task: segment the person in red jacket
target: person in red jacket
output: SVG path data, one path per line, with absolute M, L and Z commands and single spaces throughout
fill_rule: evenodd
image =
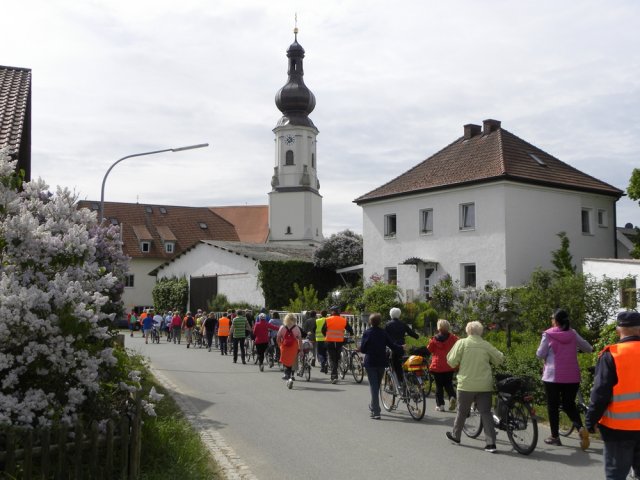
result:
M 253 327 L 253 333 L 257 354 L 259 367 L 260 371 L 264 371 L 264 355 L 269 343 L 269 330 L 279 331 L 279 327 L 268 322 L 265 313 L 260 313 Z
M 453 384 L 454 369 L 449 366 L 446 359 L 449 352 L 458 339 L 458 337 L 450 332 L 450 325 L 447 320 L 441 319 L 437 321 L 437 335 L 432 337 L 427 347 L 432 356 L 431 363 L 429 368 L 434 378 L 436 385 L 436 411 L 445 411 L 444 392 L 446 390 L 449 400 L 449 411 L 455 410 L 456 404 L 456 393 Z

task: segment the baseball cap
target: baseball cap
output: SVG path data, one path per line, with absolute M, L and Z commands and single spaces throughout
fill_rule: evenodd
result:
M 635 327 L 640 326 L 640 313 L 633 311 L 625 311 L 619 313 L 617 317 L 617 325 L 623 327 Z

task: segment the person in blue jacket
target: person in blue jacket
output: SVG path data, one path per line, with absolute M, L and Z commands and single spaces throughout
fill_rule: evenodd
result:
M 401 356 L 404 350 L 402 346 L 394 342 L 384 329 L 380 328 L 382 318 L 380 314 L 375 313 L 370 315 L 369 320 L 370 327 L 363 334 L 360 347 L 360 351 L 365 354 L 364 365 L 366 370 L 370 388 L 371 398 L 371 402 L 369 406 L 370 412 L 371 419 L 380 419 L 379 391 L 385 368 L 387 364 L 386 348 L 388 347 L 395 353 Z

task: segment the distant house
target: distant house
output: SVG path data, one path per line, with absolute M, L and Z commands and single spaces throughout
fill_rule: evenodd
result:
M 157 268 L 154 272 L 158 279 L 177 277 L 185 277 L 190 279 L 190 290 L 189 309 L 207 308 L 207 301 L 211 299 L 212 294 L 224 294 L 230 302 L 244 302 L 260 305 L 265 305 L 264 295 L 258 283 L 259 262 L 264 261 L 290 261 L 295 260 L 312 262 L 314 249 L 311 245 L 271 243 L 256 244 L 202 240 L 186 251 Z
M 239 242 L 243 239 L 262 238 L 266 237 L 268 231 L 267 222 L 268 214 L 266 206 L 222 207 L 224 209 L 234 209 L 234 215 L 240 216 L 242 209 L 247 209 L 247 217 L 252 219 L 252 227 L 244 226 L 241 221 L 238 227 L 215 212 L 215 208 L 104 202 L 104 217 L 107 224 L 117 225 L 121 228 L 124 253 L 131 257 L 130 269 L 125 279 L 124 306 L 128 311 L 134 308 L 138 310 L 153 305 L 152 291 L 157 279 L 150 273 L 166 262 L 179 256 L 203 240 Z M 78 206 L 98 211 L 98 202 L 81 201 Z
M 640 260 L 636 259 L 587 258 L 582 261 L 582 267 L 583 273 L 592 275 L 598 279 L 602 279 L 606 278 L 618 281 L 619 295 L 619 309 L 632 309 L 636 310 L 638 307 L 638 287 L 640 284 Z
M 580 265 L 584 257 L 616 257 L 616 202 L 622 194 L 621 190 L 576 169 L 502 128 L 498 120 L 485 120 L 482 127 L 474 124 L 465 125 L 463 135 L 438 152 L 399 176 L 355 200 L 363 209 L 364 279 L 379 276 L 390 282 L 396 282 L 408 297 L 429 298 L 433 285 L 447 274 L 466 287 L 481 286 L 493 280 L 503 286 L 519 285 L 528 280 L 535 268 L 551 268 L 551 252 L 561 246 L 557 233 L 565 231 L 571 242 L 570 251 Z
M 622 227 L 617 227 L 617 258 L 626 259 L 630 259 L 631 255 L 630 253 L 634 246 L 634 238 L 640 235 L 640 231 L 630 223 L 629 223 Z
M 31 70 L 24 68 L 0 66 L 0 148 L 8 148 L 11 157 L 18 160 L 17 168 L 25 171 L 25 181 L 29 181 L 31 177 Z

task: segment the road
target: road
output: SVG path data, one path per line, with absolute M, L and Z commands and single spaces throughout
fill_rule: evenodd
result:
M 260 372 L 254 364 L 233 364 L 231 356 L 221 356 L 219 352 L 165 343 L 147 345 L 137 332 L 134 338 L 126 337 L 126 346 L 150 359 L 154 371 L 172 387 L 198 425 L 213 432 L 216 442 L 228 445 L 227 457 L 232 457 L 235 478 L 328 480 L 345 479 L 395 479 L 399 478 L 462 479 L 542 479 L 559 478 L 587 480 L 603 478 L 602 443 L 594 441 L 587 452 L 580 451 L 576 436 L 563 440 L 563 447 L 549 447 L 541 440 L 550 434 L 547 428 L 541 427 L 538 447 L 530 456 L 523 456 L 512 450 L 505 432 L 498 432 L 498 454 L 483 452 L 483 435 L 474 440 L 463 437 L 461 445 L 452 445 L 444 435 L 453 425 L 454 413 L 434 411 L 433 397 L 427 398 L 427 414 L 422 421 L 412 420 L 403 405 L 391 414 L 383 411 L 381 420 L 370 420 L 368 411 L 369 393 L 366 377 L 362 384 L 357 384 L 349 377 L 335 385 L 330 384 L 326 375 L 314 367 L 310 383 L 297 379 L 292 390 L 287 390 L 277 367 Z

